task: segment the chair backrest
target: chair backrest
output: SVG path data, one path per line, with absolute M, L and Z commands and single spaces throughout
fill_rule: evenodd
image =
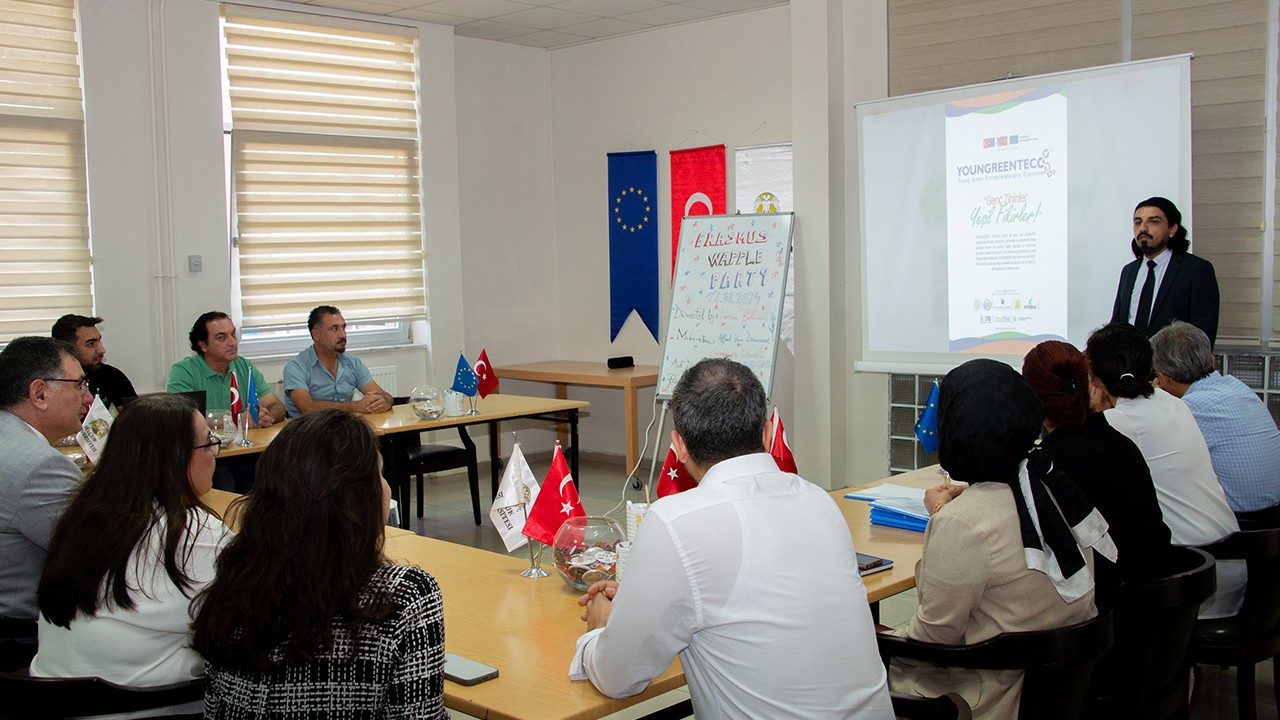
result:
M 1280 503 L 1260 510 L 1235 513 L 1240 530 L 1247 530 L 1264 529 L 1280 527 Z
M 136 712 L 200 701 L 204 694 L 204 678 L 161 686 L 141 688 L 126 687 L 95 677 L 73 678 L 53 678 L 31 677 L 24 671 L 0 674 L 0 696 L 3 700 L 3 711 L 21 717 L 56 718 L 97 714 Z
M 891 692 L 890 696 L 895 717 L 907 720 L 971 720 L 972 716 L 971 710 L 962 697 L 955 693 L 950 693 L 934 698 L 924 698 Z
M 1090 715 L 1133 718 L 1167 718 L 1179 712 L 1187 703 L 1187 652 L 1200 604 L 1213 594 L 1216 584 L 1214 559 L 1205 551 L 1188 547 L 1173 547 L 1168 551 L 1164 577 L 1126 583 L 1117 588 L 1113 607 L 1115 644 L 1096 665 L 1090 701 Z
M 1248 576 L 1243 604 L 1239 614 L 1243 624 L 1243 636 L 1249 649 L 1247 654 L 1259 657 L 1271 657 L 1280 652 L 1280 527 L 1237 532 L 1218 542 L 1201 548 L 1218 560 L 1241 559 L 1246 560 Z
M 1079 718 L 1085 706 L 1093 670 L 1098 659 L 1111 647 L 1113 640 L 1113 616 L 1108 612 L 1084 622 L 1058 629 L 1004 634 L 972 645 L 953 646 L 919 642 L 892 636 L 878 635 L 881 657 L 903 656 L 945 666 L 979 669 L 1008 669 L 1025 671 L 1018 715 L 1023 719 L 1050 720 Z

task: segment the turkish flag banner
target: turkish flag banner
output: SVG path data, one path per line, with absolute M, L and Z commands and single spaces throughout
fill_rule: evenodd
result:
M 672 227 L 671 279 L 673 284 L 682 217 L 688 216 L 703 216 L 727 213 L 726 196 L 726 147 L 722 145 L 670 151 L 671 173 L 671 199 Z

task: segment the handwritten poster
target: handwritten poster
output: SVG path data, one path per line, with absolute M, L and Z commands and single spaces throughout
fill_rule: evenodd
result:
M 702 359 L 712 357 L 730 358 L 747 366 L 759 376 L 766 392 L 770 394 L 782 306 L 786 286 L 794 213 L 686 217 L 681 225 L 670 315 L 667 323 L 657 396 L 668 400 L 685 369 Z

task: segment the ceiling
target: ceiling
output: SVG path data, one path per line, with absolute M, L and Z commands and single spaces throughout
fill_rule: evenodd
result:
M 455 35 L 549 49 L 562 47 L 730 14 L 787 4 L 789 0 L 294 0 L 307 5 L 455 26 Z

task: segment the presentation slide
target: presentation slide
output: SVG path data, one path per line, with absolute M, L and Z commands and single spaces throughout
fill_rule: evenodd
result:
M 1192 230 L 1190 187 L 1190 57 L 1180 56 L 900 97 L 857 106 L 863 349 L 854 367 L 859 371 L 941 373 L 975 356 L 992 357 L 1020 367 L 1022 356 L 1035 344 L 1052 338 L 1082 346 L 1090 331 L 1108 322 L 1121 267 L 1130 260 L 1131 218 L 1136 202 L 1157 194 L 1174 200 Z

